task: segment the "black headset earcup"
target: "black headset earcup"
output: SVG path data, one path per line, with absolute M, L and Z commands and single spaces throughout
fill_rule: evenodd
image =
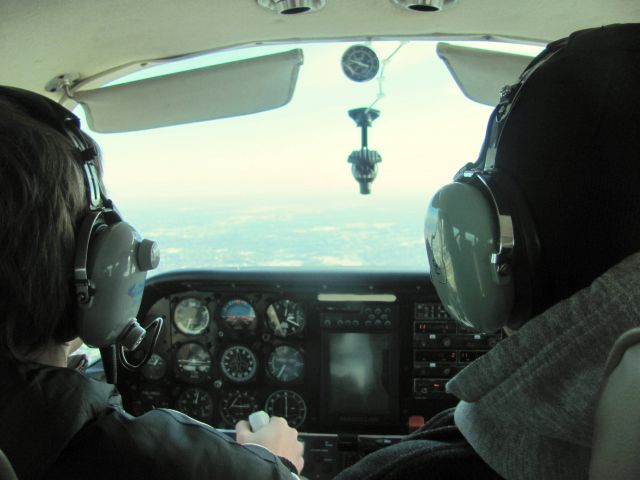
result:
M 105 347 L 116 343 L 124 332 L 132 326 L 139 309 L 147 272 L 141 269 L 139 259 L 141 238 L 135 229 L 125 222 L 119 221 L 113 224 L 97 224 L 89 236 L 89 245 L 77 245 L 78 251 L 87 250 L 86 268 L 90 298 L 85 301 L 79 301 L 76 318 L 76 324 L 79 335 L 88 346 Z M 158 264 L 157 258 L 152 263 Z M 81 235 L 79 242 L 83 241 Z

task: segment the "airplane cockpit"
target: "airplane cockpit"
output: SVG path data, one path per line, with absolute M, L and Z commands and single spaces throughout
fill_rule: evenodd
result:
M 125 220 L 160 245 L 160 266 L 149 273 L 142 294 L 137 320 L 148 332 L 137 348 L 102 351 L 87 344 L 80 349 L 90 359 L 86 374 L 117 385 L 126 411 L 137 417 L 155 409 L 174 409 L 234 437 L 234 425 L 256 411 L 285 418 L 305 443 L 305 479 L 329 480 L 371 452 L 396 443 L 441 411 L 455 406 L 459 400 L 446 392 L 446 382 L 505 339 L 503 330 L 482 332 L 456 322 L 439 299 L 425 251 L 424 216 L 429 198 L 464 165 L 477 159 L 491 113 L 504 86 L 512 84 L 547 43 L 579 29 L 640 19 L 640 7 L 627 0 L 567 2 L 516 2 L 453 0 L 270 0 L 170 2 L 166 1 L 26 2 L 10 0 L 0 21 L 0 83 L 39 92 L 73 110 L 100 146 L 106 188 Z M 458 231 L 461 248 L 478 240 Z
M 148 321 L 161 317 L 167 319 L 153 355 L 138 374 L 120 370 L 118 382 L 127 409 L 139 415 L 153 408 L 174 408 L 220 429 L 229 429 L 258 409 L 283 418 L 300 431 L 305 443 L 305 477 L 310 478 L 330 478 L 371 451 L 391 444 L 423 425 L 425 420 L 456 403 L 444 390 L 446 381 L 501 340 L 501 333 L 482 334 L 457 326 L 443 308 L 424 275 L 381 272 L 234 272 L 174 272 L 152 278 L 146 289 L 143 310 Z

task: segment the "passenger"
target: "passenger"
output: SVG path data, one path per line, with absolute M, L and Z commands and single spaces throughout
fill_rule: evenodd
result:
M 514 333 L 447 383 L 447 391 L 461 400 L 455 409 L 436 415 L 424 428 L 397 445 L 375 452 L 337 477 L 341 479 L 493 478 L 499 475 L 509 479 L 582 479 L 588 476 L 594 412 L 606 358 L 617 337 L 640 322 L 640 24 L 611 26 L 577 32 L 566 39 L 550 44 L 523 74 L 524 84 L 508 91 L 492 116 L 479 161 L 457 177 L 459 181 L 438 191 L 430 203 L 425 228 L 432 280 L 447 310 L 460 320 L 489 330 L 504 326 Z M 516 244 L 511 252 L 507 241 L 493 265 L 489 259 L 496 250 L 496 213 L 491 196 L 495 197 L 502 215 L 512 217 Z M 509 234 L 506 221 L 502 227 L 505 238 Z M 495 170 L 490 171 L 495 154 Z
M 86 161 L 99 162 L 91 157 L 98 149 L 78 128 L 79 122 L 69 111 L 44 97 L 18 89 L 0 86 L 0 448 L 8 457 L 21 480 L 47 478 L 84 479 L 184 479 L 222 478 L 227 479 L 292 479 L 303 467 L 302 445 L 297 438 L 297 431 L 288 427 L 284 419 L 275 417 L 257 432 L 251 432 L 246 420 L 236 425 L 237 443 L 218 431 L 175 411 L 159 409 L 134 419 L 122 409 L 119 396 L 113 386 L 93 380 L 66 366 L 69 356 L 77 346 L 79 306 L 74 278 L 74 265 L 81 227 L 89 213 L 88 191 L 99 194 L 103 189 L 85 187 Z M 146 258 L 137 257 L 140 269 L 153 268 L 154 254 L 150 249 Z M 96 249 L 105 246 L 104 225 L 95 230 L 96 241 L 103 242 Z M 126 292 L 132 298 L 137 297 L 137 310 L 142 283 Z M 120 305 L 98 305 L 99 289 L 92 308 L 120 309 Z M 123 281 L 139 274 L 134 267 L 124 271 Z M 116 261 L 107 267 L 110 275 L 120 267 Z M 97 255 L 118 255 L 108 250 Z M 129 226 L 119 230 L 134 234 Z M 119 220 L 114 212 L 107 214 Z

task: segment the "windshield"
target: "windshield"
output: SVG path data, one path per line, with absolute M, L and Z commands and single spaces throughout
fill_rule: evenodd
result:
M 234 118 L 121 134 L 92 134 L 102 148 L 105 166 L 105 181 L 110 194 L 128 222 L 161 245 L 162 259 L 158 272 L 191 268 L 333 268 L 338 267 L 426 271 L 427 266 L 423 236 L 423 217 L 428 200 L 463 164 L 476 160 L 491 109 L 465 98 L 435 51 L 435 42 L 378 41 L 367 43 L 380 58 L 381 73 L 368 83 L 348 80 L 341 68 L 341 57 L 351 42 L 265 46 L 232 50 L 156 67 L 122 78 L 121 82 L 302 47 L 305 56 L 291 103 L 276 110 Z M 361 195 L 347 159 L 352 151 L 360 149 L 361 132 L 347 110 L 373 106 L 381 112 L 368 131 L 368 144 L 383 157 L 370 195 Z M 534 55 L 540 48 L 518 46 L 518 52 Z

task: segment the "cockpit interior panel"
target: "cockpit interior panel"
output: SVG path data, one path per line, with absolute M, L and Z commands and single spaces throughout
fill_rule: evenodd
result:
M 319 272 L 200 271 L 163 274 L 148 281 L 140 316 L 148 324 L 159 316 L 165 320 L 152 358 L 139 372 L 120 372 L 118 382 L 126 408 L 138 416 L 154 408 L 174 408 L 215 427 L 231 431 L 237 422 L 258 409 L 284 418 L 301 433 L 307 447 L 306 478 L 329 478 L 371 450 L 394 442 L 424 420 L 457 402 L 445 392 L 446 381 L 501 340 L 501 334 L 482 334 L 461 327 L 446 313 L 426 275 L 414 273 L 366 272 Z

